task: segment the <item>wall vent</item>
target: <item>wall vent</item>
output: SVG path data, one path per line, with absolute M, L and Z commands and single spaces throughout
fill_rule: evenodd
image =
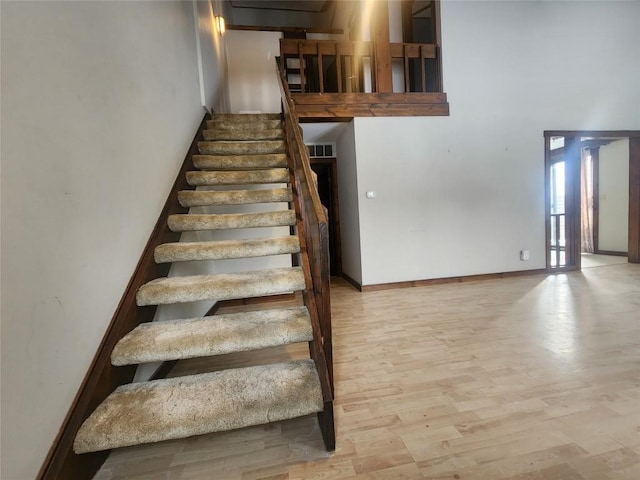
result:
M 309 154 L 310 158 L 334 158 L 336 155 L 336 143 L 323 143 L 321 144 L 306 144 Z

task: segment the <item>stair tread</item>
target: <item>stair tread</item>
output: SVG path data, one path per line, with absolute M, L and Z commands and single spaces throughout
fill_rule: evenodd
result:
M 154 254 L 156 263 L 166 263 L 180 261 L 215 260 L 241 258 L 249 258 L 263 256 L 299 253 L 300 247 L 298 236 L 288 236 L 286 237 L 274 237 L 262 239 L 213 241 L 207 242 L 179 242 L 163 244 L 156 247 Z
M 323 407 L 321 388 L 315 367 L 311 359 L 229 370 L 211 373 L 129 384 L 117 388 L 92 414 L 81 426 L 74 443 L 74 452 L 79 453 L 102 450 L 229 430 L 293 418 L 321 411 Z
M 192 186 L 238 185 L 256 184 L 263 183 L 288 183 L 290 179 L 288 168 L 272 168 L 274 169 L 250 170 L 226 171 L 189 171 L 186 175 L 187 183 Z
M 281 188 L 277 189 L 243 190 L 210 191 L 192 190 L 179 191 L 178 195 L 178 201 L 184 207 L 219 205 L 239 205 L 261 203 L 291 202 L 293 197 L 291 188 Z
M 282 129 L 282 123 L 280 119 L 273 119 L 271 120 L 257 120 L 249 122 L 245 122 L 217 120 L 207 120 L 207 129 L 228 130 L 245 130 L 249 128 L 254 131 L 259 130 Z
M 261 140 L 259 141 L 201 141 L 197 144 L 199 152 L 203 154 L 239 155 L 250 154 L 262 154 L 285 153 L 285 142 L 282 140 Z
M 205 141 L 249 141 L 268 140 L 281 139 L 284 135 L 282 128 L 274 129 L 253 130 L 249 125 L 246 129 L 224 130 L 226 129 L 211 129 L 203 131 L 203 137 Z
M 169 229 L 175 232 L 186 231 L 216 230 L 225 229 L 256 228 L 267 227 L 290 226 L 295 225 L 296 221 L 295 211 L 291 210 L 283 210 L 270 212 L 230 214 L 173 214 L 168 217 L 168 223 Z
M 250 272 L 170 277 L 157 278 L 141 286 L 136 295 L 137 306 L 183 303 L 205 300 L 225 300 L 273 295 L 304 290 L 305 284 L 304 273 L 300 267 L 289 267 Z
M 221 120 L 227 122 L 251 122 L 269 120 L 281 120 L 281 113 L 269 113 L 247 114 L 238 114 L 221 113 L 212 115 L 212 120 Z
M 285 154 L 264 154 L 260 155 L 231 155 L 227 156 L 221 155 L 194 155 L 192 159 L 195 167 L 204 170 L 214 170 L 233 171 L 251 169 L 258 169 L 280 167 L 287 167 L 287 158 Z
M 309 314 L 305 306 L 283 309 L 274 309 L 187 319 L 145 323 L 141 324 L 119 341 L 111 354 L 112 364 L 116 366 L 218 355 L 259 349 L 301 342 L 307 342 L 313 340 L 313 334 Z

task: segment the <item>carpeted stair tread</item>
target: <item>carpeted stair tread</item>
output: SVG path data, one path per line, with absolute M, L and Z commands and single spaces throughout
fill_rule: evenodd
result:
M 282 140 L 265 140 L 263 141 L 202 141 L 198 142 L 198 149 L 201 154 L 224 155 L 270 154 L 285 153 L 285 142 Z
M 184 207 L 223 205 L 239 205 L 261 203 L 291 202 L 293 198 L 292 192 L 290 188 L 281 188 L 277 189 L 247 190 L 205 191 L 186 190 L 178 192 L 178 201 Z
M 141 286 L 136 295 L 137 306 L 168 304 L 191 302 L 205 300 L 225 300 L 274 295 L 298 291 L 305 289 L 305 281 L 303 272 L 300 267 L 291 267 L 249 272 L 206 275 L 184 276 L 158 278 Z
M 219 355 L 265 348 L 301 342 L 308 342 L 314 339 L 309 314 L 305 306 L 284 309 L 274 309 L 196 318 L 144 323 L 137 327 L 118 342 L 111 355 L 112 364 L 117 366 Z
M 169 229 L 175 232 L 192 231 L 213 230 L 268 227 L 287 226 L 293 226 L 296 222 L 295 212 L 292 210 L 284 210 L 280 211 L 255 213 L 227 214 L 176 214 L 168 216 L 168 223 Z
M 192 159 L 195 167 L 202 170 L 250 170 L 270 168 L 287 167 L 287 158 L 285 154 L 266 154 L 262 155 L 194 155 Z
M 154 256 L 156 263 L 164 263 L 184 261 L 219 260 L 226 259 L 247 258 L 298 253 L 300 249 L 298 236 L 288 236 L 286 237 L 275 237 L 262 239 L 214 241 L 208 242 L 180 242 L 161 244 L 154 250 Z
M 74 449 L 75 453 L 83 453 L 229 430 L 293 418 L 321 411 L 323 407 L 322 393 L 316 369 L 312 360 L 303 360 L 223 371 L 147 382 L 134 383 L 118 387 L 93 413 L 84 423 L 75 438 Z
M 187 183 L 191 186 L 241 185 L 271 183 L 288 183 L 290 179 L 288 168 L 275 168 L 273 169 L 234 171 L 189 171 L 186 175 Z
M 282 139 L 284 136 L 282 128 L 267 130 L 255 130 L 248 128 L 244 129 L 229 130 L 219 129 L 203 130 L 203 137 L 205 141 L 246 141 L 273 140 Z
M 231 121 L 232 122 L 221 120 L 207 120 L 207 129 L 216 130 L 243 130 L 250 129 L 254 131 L 261 130 L 267 130 L 282 129 L 282 123 L 280 119 L 276 119 L 274 120 L 257 120 L 249 122 Z
M 212 121 L 222 121 L 226 123 L 241 122 L 239 123 L 248 122 L 268 121 L 281 120 L 281 113 L 270 113 L 248 114 L 235 114 L 221 113 L 217 113 L 212 115 Z

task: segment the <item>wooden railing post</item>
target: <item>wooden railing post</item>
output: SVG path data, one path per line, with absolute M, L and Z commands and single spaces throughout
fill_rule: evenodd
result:
M 306 74 L 306 68 L 304 56 L 303 54 L 302 43 L 298 43 L 298 53 L 300 73 L 300 78 L 301 92 L 303 93 L 305 92 Z
M 373 61 L 375 73 L 375 80 L 374 91 L 380 93 L 388 93 L 393 91 L 392 81 L 391 58 L 389 32 L 388 0 L 377 0 L 373 5 L 373 10 L 370 27 L 373 49 Z

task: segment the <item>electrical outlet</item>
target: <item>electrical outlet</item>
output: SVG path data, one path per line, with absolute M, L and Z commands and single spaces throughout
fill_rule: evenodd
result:
M 369 199 L 373 199 L 376 198 L 376 192 L 374 191 L 367 191 L 366 193 L 366 197 Z
M 520 253 L 520 260 L 522 261 L 526 261 L 530 259 L 530 254 L 529 250 L 521 250 Z

